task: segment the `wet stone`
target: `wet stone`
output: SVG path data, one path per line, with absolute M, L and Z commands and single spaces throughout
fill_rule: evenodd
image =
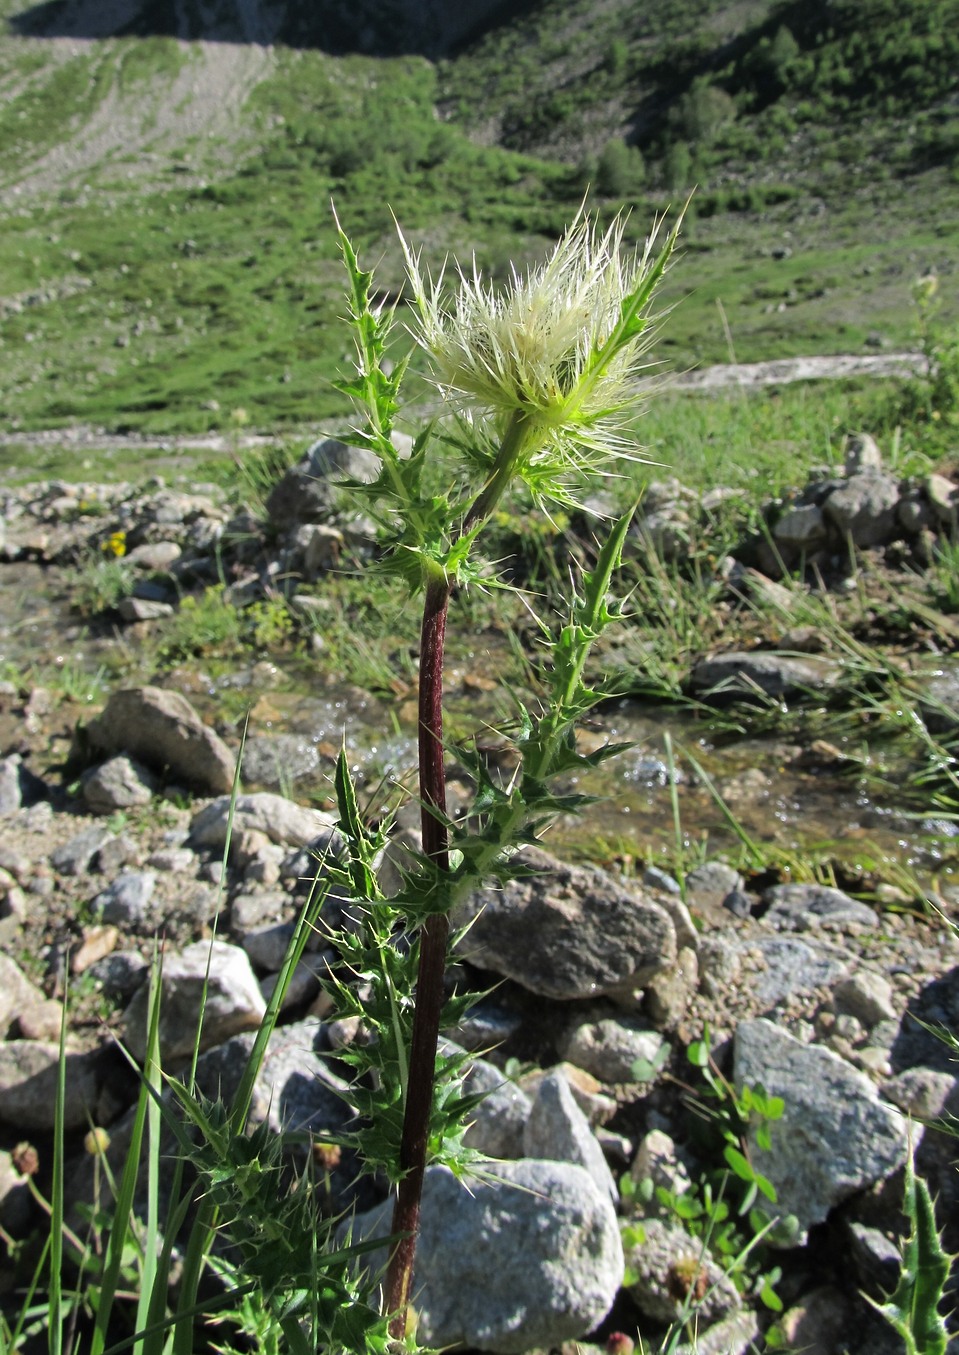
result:
M 315 776 L 323 760 L 315 743 L 303 736 L 291 734 L 270 736 L 256 736 L 248 739 L 243 751 L 242 772 L 244 783 L 259 785 L 273 789 L 288 785 L 298 780 Z
M 786 655 L 763 651 L 749 651 L 712 655 L 700 660 L 693 669 L 690 680 L 693 691 L 713 701 L 734 700 L 756 700 L 758 695 L 777 697 L 792 696 L 808 691 L 813 692 L 836 685 L 841 673 L 840 665 L 831 660 L 809 656 Z

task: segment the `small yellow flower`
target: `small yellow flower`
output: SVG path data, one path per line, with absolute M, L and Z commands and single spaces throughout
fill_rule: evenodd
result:
M 126 532 L 121 530 L 112 533 L 102 545 L 103 552 L 118 558 L 124 557 L 126 551 Z
M 650 305 L 675 243 L 678 225 L 657 257 L 652 254 L 659 225 L 651 233 L 640 256 L 629 256 L 623 249 L 624 218 L 618 217 L 604 233 L 580 213 L 545 263 L 522 274 L 515 270 L 505 290 L 495 291 L 474 265 L 470 273 L 460 269 L 450 302 L 442 299 L 444 273 L 435 278 L 421 270 L 420 260 L 401 236 L 417 315 L 414 337 L 432 357 L 435 380 L 446 398 L 461 408 L 492 420 L 495 433 L 511 462 L 510 472 L 552 496 L 560 477 L 589 470 L 610 457 L 635 457 L 635 447 L 624 426 L 638 403 L 636 378 L 650 366 L 646 358 L 656 323 Z M 500 465 L 504 458 L 497 452 L 489 460 Z

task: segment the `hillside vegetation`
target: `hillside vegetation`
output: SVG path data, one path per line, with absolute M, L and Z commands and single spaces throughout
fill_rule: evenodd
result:
M 822 4 L 683 0 L 643 4 L 547 0 L 436 61 L 412 51 L 390 56 L 345 52 L 347 29 L 327 24 L 333 54 L 320 48 L 318 11 L 301 6 L 145 4 L 31 6 L 0 3 L 0 354 L 4 363 L 0 401 L 15 430 L 77 422 L 167 432 L 249 424 L 264 428 L 334 418 L 343 409 L 330 384 L 345 358 L 340 335 L 342 280 L 331 228 L 331 198 L 390 296 L 403 285 L 390 211 L 432 259 L 473 254 L 495 273 L 540 254 L 587 194 L 601 214 L 631 206 L 635 233 L 695 187 L 684 261 L 671 278 L 668 301 L 678 301 L 661 354 L 673 364 L 915 346 L 911 291 L 917 275 L 938 272 L 944 319 L 956 314 L 959 0 L 836 0 Z M 357 46 L 381 44 L 384 8 L 356 14 Z M 397 41 L 409 49 L 423 33 L 397 25 Z

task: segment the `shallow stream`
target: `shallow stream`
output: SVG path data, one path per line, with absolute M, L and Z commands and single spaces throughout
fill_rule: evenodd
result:
M 834 862 L 839 877 L 869 885 L 871 877 L 951 878 L 958 856 L 952 823 L 901 811 L 895 790 L 868 792 L 854 765 L 778 737 L 734 736 L 711 729 L 708 721 L 680 709 L 625 700 L 609 703 L 579 732 L 586 751 L 608 741 L 629 743 L 627 751 L 567 787 L 597 797 L 580 815 L 559 820 L 551 831 L 551 844 L 564 852 L 626 865 L 647 859 L 674 870 L 723 851 L 758 871 L 771 863 L 787 874 L 816 860 Z M 249 712 L 247 781 L 317 803 L 330 802 L 332 761 L 344 740 L 373 811 L 388 800 L 392 786 L 414 782 L 416 719 L 415 692 L 399 683 L 397 695 L 385 698 L 319 679 L 315 668 L 301 658 L 265 656 L 215 666 L 198 659 L 158 679 L 177 688 L 235 744 Z M 44 719 L 57 763 L 57 744 L 65 757 L 73 724 L 86 718 L 83 687 L 97 673 L 128 686 L 156 680 L 134 629 L 93 635 L 78 624 L 63 590 L 62 576 L 35 564 L 0 566 L 0 678 L 26 674 L 32 683 L 69 693 Z M 489 732 L 509 709 L 510 696 L 495 682 L 505 653 L 502 636 L 477 635 L 448 664 L 449 727 L 475 733 L 504 778 L 509 775 L 509 754 Z M 18 748 L 24 716 L 13 711 L 0 717 L 0 751 Z

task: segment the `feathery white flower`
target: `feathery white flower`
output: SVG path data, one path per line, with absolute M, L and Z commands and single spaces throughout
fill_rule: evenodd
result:
M 452 403 L 494 419 L 497 436 L 510 444 L 511 473 L 540 484 L 590 469 L 609 456 L 627 456 L 635 451 L 625 433 L 626 416 L 637 406 L 636 379 L 644 369 L 654 325 L 649 306 L 674 246 L 678 225 L 657 258 L 652 257 L 658 225 L 638 257 L 623 255 L 624 220 L 619 216 L 604 233 L 580 213 L 545 263 L 522 274 L 515 270 L 502 292 L 491 287 L 474 264 L 469 274 L 460 269 L 450 302 L 443 302 L 444 272 L 435 278 L 421 270 L 419 258 L 402 238 L 418 321 L 414 335 L 431 356 L 437 384 Z

